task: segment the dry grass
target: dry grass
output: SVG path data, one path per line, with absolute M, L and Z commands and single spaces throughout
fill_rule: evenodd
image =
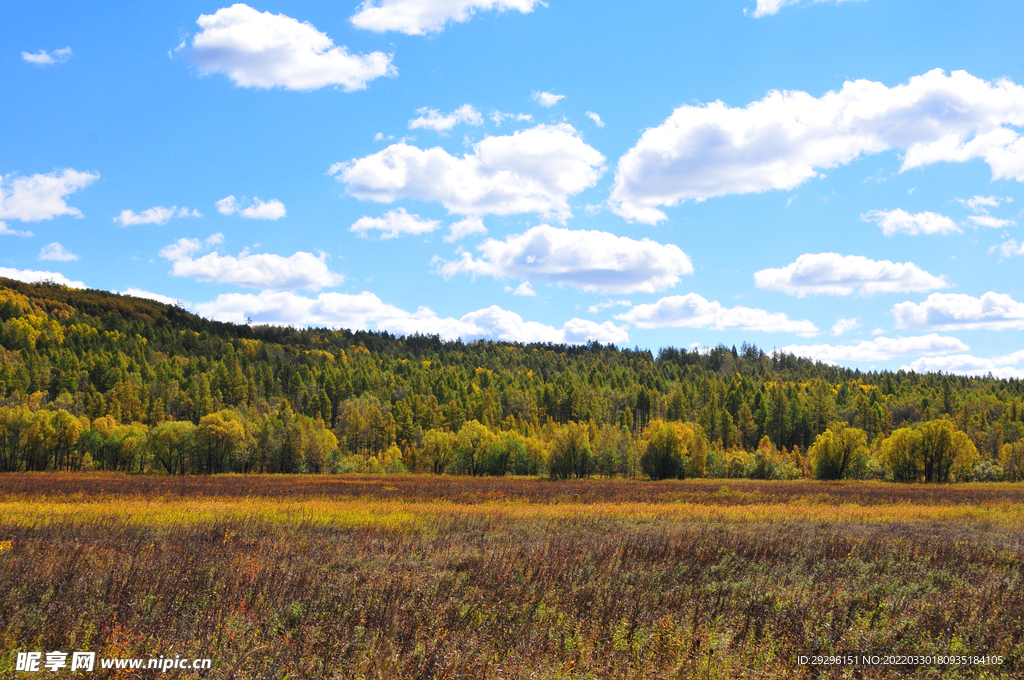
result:
M 107 656 L 174 655 L 214 658 L 212 677 L 261 678 L 818 678 L 793 662 L 797 654 L 846 651 L 923 654 L 974 652 L 1007 656 L 1003 668 L 916 669 L 912 677 L 1013 677 L 1024 673 L 1024 488 L 1007 485 L 932 487 L 860 483 L 764 482 L 543 482 L 535 480 L 414 477 L 225 477 L 180 479 L 95 475 L 0 475 L 0 542 L 11 540 L 11 549 L 0 552 L 0 622 L 6 656 L 0 657 L 0 675 L 11 676 L 15 650 L 89 649 Z M 856 677 L 906 677 L 908 673 L 874 667 Z

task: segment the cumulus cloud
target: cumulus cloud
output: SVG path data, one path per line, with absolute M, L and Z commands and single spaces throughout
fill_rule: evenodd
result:
M 863 295 L 898 292 L 919 292 L 948 287 L 944 279 L 933 275 L 911 263 L 894 263 L 887 260 L 877 261 L 861 256 L 843 256 L 836 253 L 802 254 L 795 262 L 782 268 L 761 270 L 753 274 L 757 288 L 781 292 L 802 297 L 811 294 L 846 295 L 857 293 Z
M 934 334 L 921 336 L 888 338 L 883 336 L 846 345 L 817 344 L 813 345 L 792 345 L 781 348 L 783 352 L 797 355 L 832 364 L 841 364 L 845 362 L 863 362 L 886 361 L 897 357 L 934 355 L 969 350 L 968 346 L 956 338 Z
M 65 198 L 78 190 L 88 186 L 99 178 L 99 173 L 83 172 L 68 168 L 46 174 L 37 174 L 25 177 L 12 174 L 0 177 L 0 219 L 15 219 L 23 221 L 33 221 L 48 220 L 58 216 L 67 215 L 82 217 L 81 211 L 66 204 Z
M 123 227 L 127 226 L 145 224 L 156 224 L 161 225 L 165 224 L 175 217 L 183 218 L 192 217 L 203 217 L 197 210 L 190 210 L 186 207 L 179 208 L 175 206 L 168 208 L 156 206 L 137 213 L 127 209 L 123 211 L 113 220 Z
M 75 261 L 79 260 L 79 256 L 68 251 L 58 242 L 53 242 L 43 247 L 38 255 L 38 259 L 42 261 Z
M 478 247 L 483 256 L 475 260 L 469 252 L 463 252 L 460 259 L 442 264 L 438 271 L 447 278 L 461 273 L 538 281 L 550 284 L 567 284 L 586 291 L 601 291 L 616 294 L 634 292 L 656 292 L 676 285 L 682 276 L 693 272 L 692 264 L 684 252 L 674 244 L 663 245 L 645 238 L 639 241 L 605 232 L 567 229 L 541 225 L 532 228 L 522 234 L 510 235 L 503 241 L 488 239 Z
M 123 291 L 115 291 L 121 295 L 126 295 L 134 297 L 153 300 L 164 304 L 173 305 L 191 306 L 190 303 L 178 299 L 141 289 L 130 287 Z
M 892 210 L 873 210 L 861 215 L 863 221 L 876 223 L 881 228 L 885 236 L 892 237 L 899 233 L 911 235 L 928 234 L 945 234 L 962 232 L 955 221 L 948 217 L 932 212 L 910 213 L 901 209 Z
M 742 307 L 726 308 L 716 301 L 709 301 L 699 295 L 691 293 L 687 295 L 665 297 L 652 304 L 637 305 L 624 314 L 616 315 L 615 318 L 645 328 L 681 327 L 720 330 L 734 330 L 793 333 L 801 336 L 808 337 L 818 334 L 818 329 L 812 322 L 805 320 L 792 320 L 782 313 L 771 313 L 761 309 Z
M 557 104 L 560 100 L 566 97 L 563 95 L 559 95 L 548 92 L 534 91 L 530 96 L 542 106 L 549 108 Z
M 462 338 L 467 341 L 483 338 L 519 342 L 585 343 L 591 340 L 619 344 L 628 342 L 628 330 L 608 322 L 602 324 L 575 318 L 568 321 L 559 328 L 537 322 L 525 321 L 516 313 L 494 306 L 468 313 L 460 318 L 440 317 L 428 307 L 421 307 L 414 313 L 384 302 L 374 294 L 365 291 L 359 294 L 327 293 L 311 298 L 288 292 L 263 292 L 257 294 L 223 294 L 212 301 L 196 305 L 198 314 L 218 320 L 244 323 L 250 318 L 256 323 L 336 327 L 384 330 L 397 334 L 437 334 L 446 339 Z
M 423 150 L 404 143 L 396 143 L 372 155 L 332 166 L 329 172 L 346 185 L 346 193 L 359 199 L 388 203 L 404 198 L 441 203 L 451 213 L 465 215 L 540 213 L 563 221 L 572 215 L 567 199 L 594 185 L 603 172 L 604 156 L 581 140 L 580 135 L 570 124 L 540 125 L 505 136 L 488 136 L 473 145 L 471 153 L 456 157 L 439 147 Z
M 246 248 L 237 256 L 221 256 L 215 251 L 194 259 L 194 255 L 205 247 L 198 239 L 183 238 L 161 250 L 159 255 L 172 263 L 171 275 L 207 282 L 226 283 L 266 290 L 304 289 L 313 290 L 339 285 L 345 278 L 341 275 L 330 271 L 326 263 L 326 253 L 318 256 L 300 251 L 289 257 L 272 254 L 250 254 Z M 206 246 L 218 243 L 223 239 L 213 237 L 207 240 Z
M 70 280 L 60 273 L 56 272 L 32 270 L 19 270 L 11 268 L 0 267 L 0 278 L 6 278 L 20 281 L 28 283 L 33 283 L 50 282 L 60 284 L 72 288 L 82 289 L 86 288 L 85 284 L 80 281 Z
M 588 112 L 586 114 L 594 123 L 597 127 L 602 128 L 606 125 L 598 114 L 593 112 Z
M 230 215 L 236 213 L 240 208 L 239 204 L 234 195 L 230 195 L 215 202 L 215 205 L 219 213 L 226 215 Z
M 519 296 L 532 297 L 536 297 L 536 292 L 528 281 L 524 281 L 514 289 L 510 287 L 506 287 L 506 291 L 510 291 L 514 295 Z
M 451 243 L 473 234 L 488 232 L 482 221 L 479 217 L 469 217 L 460 221 L 453 223 L 449 226 L 449 232 L 443 239 L 446 243 Z
M 901 368 L 905 370 L 911 370 L 921 373 L 935 372 L 940 371 L 960 375 L 968 375 L 985 376 L 991 373 L 994 377 L 1003 379 L 1024 378 L 1024 369 L 1017 369 L 1005 364 L 1010 363 L 1017 363 L 1017 361 L 1007 361 L 1003 358 L 998 357 L 990 359 L 977 357 L 967 354 L 952 355 L 920 358 Z
M 1012 219 L 1001 219 L 988 215 L 971 215 L 967 218 L 974 227 L 1001 228 L 1012 226 L 1016 226 L 1016 221 Z
M 833 336 L 839 336 L 861 327 L 861 325 L 859 318 L 841 318 L 831 327 L 831 332 Z
M 233 194 L 229 195 L 223 199 L 216 201 L 215 205 L 219 213 L 226 215 L 238 214 L 242 217 L 248 219 L 276 220 L 286 216 L 286 209 L 283 203 L 275 198 L 265 202 L 254 196 L 252 204 L 243 209 Z
M 997 246 L 992 246 L 989 251 L 990 252 L 999 251 L 1001 258 L 1007 258 L 1022 255 L 1024 255 L 1024 243 L 1018 244 L 1015 239 L 1010 239 Z M 0 234 L 2 234 L 3 230 L 0 230 Z
M 50 53 L 44 50 L 34 53 L 22 52 L 21 55 L 24 61 L 39 66 L 47 66 L 65 63 L 70 59 L 73 54 L 70 46 L 65 48 L 57 49 Z
M 312 90 L 330 86 L 340 86 L 347 92 L 365 89 L 368 82 L 379 77 L 397 75 L 391 56 L 381 52 L 359 55 L 350 54 L 345 46 L 335 46 L 331 39 L 308 22 L 302 22 L 282 14 L 262 13 L 242 3 L 238 3 L 209 15 L 201 15 L 197 21 L 202 30 L 192 40 L 192 58 L 201 74 L 224 73 L 240 87 L 270 88 L 277 87 L 293 90 Z
M 1024 88 L 1004 78 L 990 83 L 959 70 L 948 75 L 938 68 L 892 88 L 868 80 L 848 81 L 839 92 L 828 92 L 819 99 L 801 91 L 772 91 L 764 98 L 739 109 L 718 101 L 705 105 L 679 106 L 665 122 L 644 132 L 636 145 L 620 158 L 610 201 L 614 211 L 627 219 L 650 224 L 666 219 L 660 207 L 718 196 L 791 189 L 819 175 L 819 170 L 846 164 L 865 155 L 894 149 L 903 151 L 901 172 L 939 162 L 963 162 L 980 157 L 991 167 L 993 179 L 1024 179 L 1024 141 L 1014 128 L 1024 125 Z
M 1024 303 L 1017 302 L 1009 295 L 989 291 L 979 298 L 964 294 L 932 294 L 922 303 L 906 302 L 895 304 L 892 310 L 897 328 L 928 330 L 1024 330 Z
M 532 12 L 535 6 L 546 4 L 541 0 L 364 0 L 350 20 L 355 27 L 377 32 L 396 31 L 409 35 L 423 35 L 442 31 L 449 21 L 459 23 L 468 21 L 475 12 L 493 10 L 497 11 L 516 10 L 524 14 Z
M 421 108 L 417 110 L 419 117 L 409 121 L 408 125 L 409 129 L 429 129 L 441 133 L 449 131 L 460 123 L 466 123 L 475 126 L 483 125 L 482 115 L 471 104 L 465 104 L 449 114 L 441 114 L 437 109 Z
M 365 238 L 368 231 L 375 230 L 380 231 L 380 239 L 394 238 L 401 234 L 412 234 L 417 235 L 432 232 L 440 226 L 440 222 L 421 218 L 417 215 L 407 213 L 403 207 L 396 210 L 389 211 L 381 218 L 362 217 L 351 226 L 350 231 L 356 232 Z

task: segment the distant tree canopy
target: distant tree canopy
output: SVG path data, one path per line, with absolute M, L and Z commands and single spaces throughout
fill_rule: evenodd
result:
M 864 373 L 747 345 L 694 350 L 667 348 L 657 352 L 608 346 L 445 341 L 435 336 L 399 336 L 378 332 L 237 325 L 206 320 L 171 305 L 109 293 L 0 279 L 0 470 L 102 469 L 177 474 L 235 472 L 425 472 L 475 475 L 542 474 L 562 478 L 594 475 L 663 478 L 699 476 L 778 478 L 876 478 L 900 481 L 1020 480 L 1024 463 L 1024 386 L 1020 381 L 894 371 Z

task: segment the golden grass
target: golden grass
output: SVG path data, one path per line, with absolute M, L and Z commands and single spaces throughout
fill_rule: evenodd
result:
M 30 526 L 70 523 L 114 522 L 150 528 L 205 525 L 225 521 L 253 521 L 290 526 L 306 525 L 345 528 L 373 527 L 401 531 L 417 531 L 440 519 L 471 519 L 501 522 L 552 522 L 590 520 L 633 522 L 687 521 L 728 523 L 805 522 L 881 524 L 925 523 L 929 522 L 987 524 L 1011 528 L 1024 526 L 1024 505 L 1006 502 L 977 505 L 940 505 L 905 503 L 886 505 L 832 504 L 816 503 L 811 499 L 800 499 L 787 503 L 754 503 L 741 505 L 683 502 L 562 503 L 550 504 L 511 500 L 466 504 L 443 501 L 417 501 L 314 498 L 309 499 L 196 497 L 188 498 L 90 497 L 86 498 L 11 499 L 0 501 L 0 516 L 7 525 Z

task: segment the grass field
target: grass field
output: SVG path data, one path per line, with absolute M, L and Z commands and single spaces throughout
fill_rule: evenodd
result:
M 185 479 L 94 474 L 0 474 L 0 677 L 13 677 L 16 651 L 87 650 L 109 657 L 183 656 L 213 659 L 211 671 L 168 672 L 164 677 L 265 678 L 604 678 L 1024 677 L 1024 487 L 999 484 L 938 486 L 855 483 L 720 481 L 652 482 L 614 481 L 552 482 L 522 478 L 229 476 Z M 886 655 L 1003 656 L 1002 665 L 847 666 L 826 668 L 798 664 L 798 657 L 847 652 Z M 118 671 L 99 671 L 75 677 L 118 677 Z M 150 670 L 122 677 L 153 677 Z

